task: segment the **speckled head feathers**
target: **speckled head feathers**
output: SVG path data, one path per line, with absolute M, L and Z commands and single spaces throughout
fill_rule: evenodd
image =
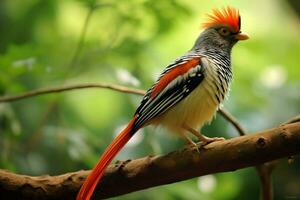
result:
M 239 11 L 236 9 L 228 6 L 228 7 L 221 9 L 214 9 L 212 10 L 212 14 L 207 14 L 208 18 L 208 21 L 204 23 L 203 24 L 203 28 L 208 28 L 212 26 L 222 25 L 226 25 L 231 27 L 235 32 L 239 32 L 240 30 L 240 18 Z

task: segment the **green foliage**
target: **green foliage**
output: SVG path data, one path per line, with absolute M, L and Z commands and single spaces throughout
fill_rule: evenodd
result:
M 260 130 L 274 126 L 299 113 L 300 59 L 299 18 L 284 1 L 258 1 L 246 2 L 231 0 L 223 1 L 221 6 L 220 1 L 174 0 L 134 0 L 130 1 L 110 0 L 24 0 L 20 1 L 2 0 L 0 4 L 0 30 L 1 34 L 0 51 L 0 95 L 17 94 L 41 87 L 59 86 L 64 84 L 94 82 L 116 83 L 146 89 L 152 84 L 163 67 L 189 49 L 200 32 L 200 25 L 211 8 L 231 5 L 239 8 L 242 15 L 242 30 L 250 34 L 251 40 L 239 43 L 233 51 L 234 80 L 230 97 L 225 103 L 225 107 L 236 116 L 249 132 Z M 134 112 L 141 98 L 140 96 L 119 93 L 107 90 L 88 89 L 62 93 L 51 94 L 9 103 L 0 103 L 0 167 L 17 172 L 36 175 L 45 173 L 56 174 L 92 167 L 101 153 L 122 126 L 126 124 Z M 151 189 L 119 197 L 114 199 L 228 199 L 257 199 L 259 191 L 259 180 L 252 168 L 232 173 L 224 173 Z M 119 154 L 117 159 L 135 158 L 151 154 L 165 153 L 180 148 L 184 145 L 182 139 L 165 134 L 165 130 L 146 128 Z M 299 195 L 299 191 L 290 185 L 300 185 L 299 179 L 294 179 L 299 162 L 295 163 L 294 167 L 289 167 L 283 161 L 274 174 L 276 199 L 283 199 L 287 196 Z M 217 116 L 210 126 L 204 127 L 203 132 L 210 136 L 234 137 L 238 133 L 223 119 Z M 204 190 L 201 183 L 212 184 L 209 189 Z

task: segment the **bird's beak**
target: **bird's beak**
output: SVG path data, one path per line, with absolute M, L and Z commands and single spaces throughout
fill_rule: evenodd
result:
M 245 40 L 249 39 L 249 36 L 247 34 L 243 33 L 239 33 L 235 35 L 234 38 L 238 40 Z

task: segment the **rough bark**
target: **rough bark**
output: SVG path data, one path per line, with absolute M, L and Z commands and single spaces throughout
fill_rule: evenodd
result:
M 160 156 L 148 156 L 143 158 L 112 164 L 106 171 L 105 175 L 98 186 L 94 195 L 94 199 L 101 199 L 120 195 L 156 186 L 177 182 L 199 176 L 221 172 L 226 172 L 262 164 L 274 160 L 300 154 L 300 122 L 288 124 L 268 130 L 234 138 L 224 141 L 216 142 L 212 143 L 198 149 L 189 147 Z M 50 199 L 74 199 L 76 194 L 89 171 L 81 171 L 55 176 L 42 176 L 34 177 L 14 174 L 0 169 L 0 199 L 29 199 L 49 200 Z

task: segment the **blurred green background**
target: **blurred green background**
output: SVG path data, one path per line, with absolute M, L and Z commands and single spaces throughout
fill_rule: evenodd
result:
M 95 82 L 114 83 L 138 88 L 147 89 L 166 65 L 190 49 L 201 30 L 201 23 L 205 21 L 205 16 L 211 9 L 229 5 L 239 9 L 242 16 L 242 31 L 248 33 L 252 39 L 240 43 L 234 47 L 232 58 L 234 78 L 229 98 L 223 106 L 237 117 L 249 133 L 273 127 L 300 113 L 300 19 L 297 11 L 298 1 L 270 0 L 241 1 L 237 0 L 220 1 L 180 0 L 127 0 L 0 0 L 0 95 L 12 95 L 43 87 L 60 86 L 65 84 Z M 103 89 L 86 89 L 68 92 L 45 95 L 9 103 L 0 103 L 0 167 L 14 172 L 32 175 L 49 174 L 53 175 L 92 167 L 104 149 L 123 126 L 129 121 L 142 97 Z M 259 181 L 254 167 L 233 172 L 216 174 L 134 193 L 113 199 L 159 199 L 164 200 L 185 199 L 228 200 L 239 199 L 248 200 L 259 199 Z M 163 154 L 180 148 L 185 144 L 180 138 L 174 137 L 162 130 L 149 127 L 141 130 L 117 157 L 119 159 L 137 158 L 151 154 Z M 300 198 L 300 162 L 298 158 L 290 167 L 285 159 L 278 163 L 273 175 L 275 199 Z M 238 133 L 218 114 L 210 126 L 205 126 L 203 132 L 210 136 L 236 137 Z

